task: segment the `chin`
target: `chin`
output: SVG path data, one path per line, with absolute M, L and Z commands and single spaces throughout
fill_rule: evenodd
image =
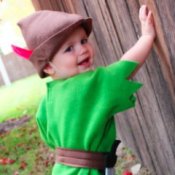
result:
M 80 73 L 86 72 L 94 69 L 92 68 L 94 67 L 88 67 L 88 68 L 81 70 Z

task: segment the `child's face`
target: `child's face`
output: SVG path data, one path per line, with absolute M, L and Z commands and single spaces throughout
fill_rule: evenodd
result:
M 50 67 L 50 69 L 54 69 L 51 71 L 52 75 L 50 74 L 54 79 L 61 78 L 65 78 L 70 77 L 75 75 L 92 69 L 93 63 L 93 50 L 92 45 L 88 42 L 88 38 L 86 34 L 86 33 L 82 27 L 80 27 L 73 31 L 73 32 L 66 40 L 60 48 L 53 58 L 52 63 Z

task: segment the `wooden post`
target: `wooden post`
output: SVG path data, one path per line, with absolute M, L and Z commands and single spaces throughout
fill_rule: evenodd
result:
M 11 85 L 11 82 L 5 67 L 2 60 L 1 55 L 0 56 L 0 70 L 3 80 L 6 86 L 7 85 Z

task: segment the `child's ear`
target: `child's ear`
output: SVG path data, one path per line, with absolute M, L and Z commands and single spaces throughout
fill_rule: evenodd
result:
M 55 71 L 52 66 L 48 63 L 48 65 L 47 63 L 43 70 L 46 74 L 50 75 L 54 75 L 55 73 Z

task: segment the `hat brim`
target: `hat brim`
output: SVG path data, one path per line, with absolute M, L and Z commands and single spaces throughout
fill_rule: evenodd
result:
M 35 49 L 34 49 L 30 58 L 30 62 L 31 60 L 37 70 L 41 78 L 44 78 L 48 76 L 43 70 L 48 62 L 52 59 L 54 55 L 58 50 L 60 48 L 64 41 L 71 33 L 73 31 L 78 27 L 81 26 L 85 29 L 87 36 L 89 36 L 92 30 L 92 18 L 89 18 L 85 19 L 81 19 L 78 21 L 68 26 L 62 30 L 48 38 L 46 41 L 41 44 Z

